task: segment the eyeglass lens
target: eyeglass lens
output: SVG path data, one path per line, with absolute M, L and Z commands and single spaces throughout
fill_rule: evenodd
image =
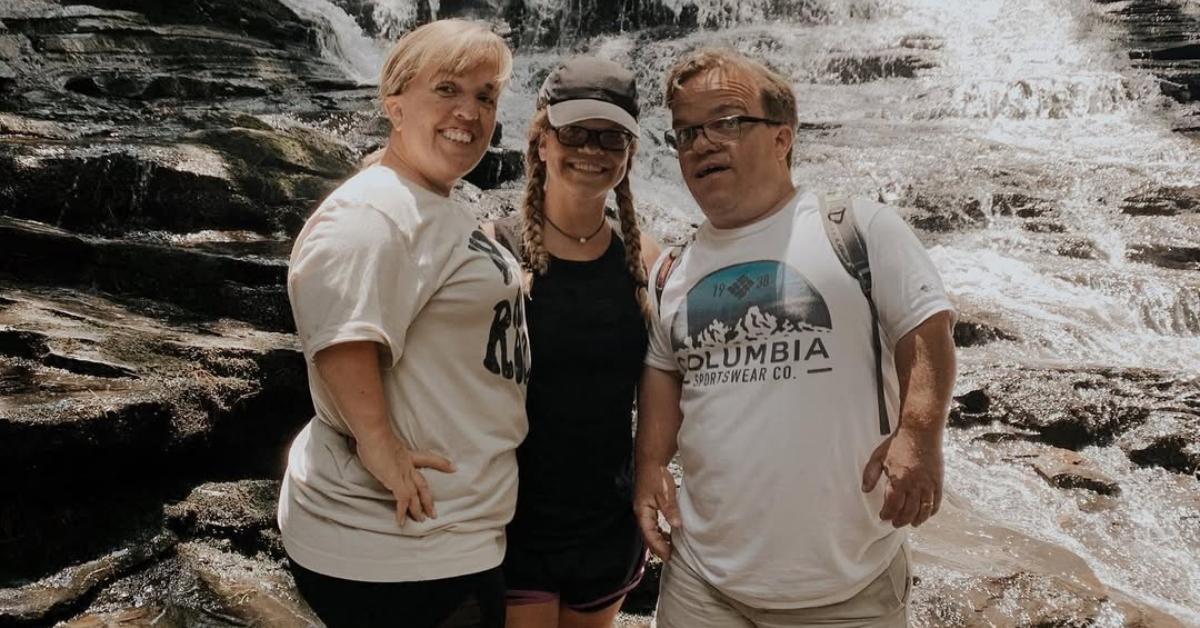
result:
M 569 147 L 581 147 L 591 141 L 595 142 L 602 148 L 608 150 L 623 150 L 629 146 L 632 140 L 629 134 L 618 130 L 606 129 L 598 130 L 572 125 L 568 125 L 555 129 L 559 142 Z

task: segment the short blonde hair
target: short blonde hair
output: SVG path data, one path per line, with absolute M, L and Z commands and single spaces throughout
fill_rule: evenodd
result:
M 677 93 L 683 83 L 696 76 L 712 70 L 730 70 L 742 72 L 758 84 L 764 113 L 767 118 L 780 121 L 795 131 L 798 124 L 795 94 L 790 84 L 780 75 L 759 62 L 731 49 L 723 48 L 705 48 L 693 52 L 682 59 L 671 69 L 666 80 L 665 91 L 666 105 L 670 108 Z M 793 148 L 787 155 L 788 166 L 792 166 Z
M 379 84 L 380 100 L 402 92 L 414 77 L 432 64 L 436 73 L 459 75 L 478 67 L 490 65 L 497 69 L 496 81 L 500 87 L 510 78 L 512 67 L 512 53 L 502 38 L 495 34 L 486 23 L 459 19 L 446 19 L 432 22 L 415 29 L 404 36 L 393 45 L 382 68 Z

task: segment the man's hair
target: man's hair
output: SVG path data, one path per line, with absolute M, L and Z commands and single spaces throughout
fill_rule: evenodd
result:
M 512 71 L 512 55 L 505 42 L 484 23 L 458 19 L 446 19 L 428 23 L 406 34 L 391 49 L 382 68 L 379 84 L 379 95 L 381 99 L 403 92 L 411 80 L 424 69 L 431 66 L 438 74 L 461 75 L 480 66 L 495 67 L 497 87 L 503 87 Z
M 741 72 L 758 84 L 761 102 L 765 117 L 780 121 L 795 132 L 798 122 L 795 93 L 789 83 L 779 74 L 759 62 L 731 49 L 723 48 L 704 48 L 692 52 L 679 61 L 670 71 L 666 80 L 665 91 L 666 105 L 670 108 L 678 91 L 685 82 L 698 75 L 715 70 Z M 792 166 L 793 150 L 788 150 L 787 165 Z

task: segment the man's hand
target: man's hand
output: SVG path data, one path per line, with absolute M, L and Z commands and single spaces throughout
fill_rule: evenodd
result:
M 879 515 L 882 520 L 890 520 L 896 529 L 905 525 L 919 526 L 938 511 L 942 499 L 943 477 L 942 434 L 940 430 L 922 430 L 901 426 L 875 449 L 864 470 L 862 490 L 867 493 L 874 489 L 881 475 L 886 474 L 888 481 L 884 495 L 884 502 Z
M 404 441 L 393 434 L 388 433 L 368 440 L 355 440 L 355 450 L 364 468 L 392 493 L 396 500 L 396 520 L 401 527 L 409 516 L 419 522 L 429 517 L 436 518 L 436 509 L 428 484 L 419 469 L 428 467 L 448 474 L 456 471 L 453 463 L 441 456 L 428 452 L 410 450 Z
M 646 544 L 652 552 L 664 561 L 669 559 L 671 551 L 670 531 L 663 530 L 659 524 L 660 512 L 673 531 L 682 527 L 676 500 L 676 488 L 674 479 L 666 467 L 657 466 L 639 471 L 635 485 L 634 504 L 635 516 Z

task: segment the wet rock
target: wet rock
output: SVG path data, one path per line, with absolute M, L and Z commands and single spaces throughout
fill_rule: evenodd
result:
M 1166 268 L 1181 270 L 1200 270 L 1200 247 L 1176 246 L 1157 244 L 1140 244 L 1127 247 L 1127 256 L 1129 260 L 1151 264 Z
M 308 44 L 313 52 L 317 51 L 313 27 L 302 20 L 282 3 L 271 0 L 253 0 L 231 3 L 220 0 L 194 0 L 184 3 L 162 3 L 151 0 L 89 0 L 88 5 L 114 12 L 132 12 L 153 24 L 195 25 L 216 27 L 283 45 Z M 77 25 L 69 21 L 72 16 L 45 12 L 38 16 L 45 24 L 42 28 L 52 28 L 57 21 L 64 20 L 66 29 Z
M 289 574 L 277 563 L 253 560 L 206 543 L 190 542 L 179 545 L 178 552 L 182 561 L 221 602 L 229 618 L 247 625 L 262 626 L 322 626 L 321 622 L 300 597 Z
M 1170 216 L 1200 211 L 1200 187 L 1165 187 L 1144 192 L 1128 197 L 1121 201 L 1120 208 L 1123 214 L 1137 216 Z
M 168 533 L 163 533 L 143 544 L 117 551 L 98 559 L 68 568 L 55 575 L 15 589 L 0 589 L 0 626 L 29 626 L 51 623 L 85 602 L 85 598 L 99 587 L 160 556 L 175 546 L 176 538 Z
M 938 232 L 963 231 L 986 224 L 987 218 L 982 209 L 982 204 L 978 198 L 950 196 L 911 192 L 902 201 L 902 205 L 913 210 L 906 218 L 914 227 L 927 231 Z
M 823 72 L 824 76 L 844 84 L 856 84 L 891 78 L 914 78 L 919 71 L 936 67 L 936 63 L 929 59 L 920 56 L 907 54 L 876 54 L 865 56 L 847 56 L 834 58 L 828 61 Z
M 904 48 L 909 48 L 925 50 L 940 50 L 944 45 L 944 39 L 935 35 L 927 34 L 915 34 L 911 35 L 907 35 L 901 38 L 898 45 Z
M 288 129 L 264 129 L 258 128 L 207 129 L 186 134 L 183 139 L 216 148 L 224 155 L 261 169 L 265 167 L 282 171 L 303 173 L 337 180 L 352 172 L 357 157 L 347 147 L 334 143 L 327 137 L 305 128 L 295 127 Z
M 238 477 L 278 477 L 287 443 L 312 414 L 303 359 L 291 335 L 267 332 L 231 321 L 203 322 L 157 303 L 121 303 L 85 293 L 0 283 L 5 298 L 0 320 L 0 475 L 28 478 L 19 484 L 0 488 L 0 529 L 21 543 L 0 544 L 0 580 L 35 577 L 100 550 L 160 521 L 163 501 L 180 498 L 206 474 L 233 474 Z M 254 547 L 270 548 L 269 538 L 251 542 Z M 95 365 L 107 365 L 121 370 L 105 372 Z M 46 356 L 62 356 L 63 362 L 47 361 Z
M 1128 454 L 1131 460 L 1142 466 L 1158 466 L 1171 470 L 1188 474 L 1195 474 L 1200 467 L 1200 448 L 1195 440 L 1189 440 L 1177 435 L 1156 437 L 1144 448 L 1128 450 Z
M 1029 221 L 1023 224 L 1022 228 L 1027 231 L 1035 233 L 1066 233 L 1067 227 L 1061 223 L 1041 220 L 1036 221 Z
M 1179 622 L 1154 609 L 1132 601 L 1117 589 L 1106 587 L 1081 557 L 1061 546 L 1037 539 L 972 511 L 961 497 L 949 493 L 937 515 L 913 532 L 913 571 L 917 582 L 912 589 L 912 625 L 921 626 L 1080 626 L 1097 624 L 1101 618 L 1115 616 L 1126 626 L 1176 626 Z
M 1155 408 L 1178 397 L 1184 388 L 1170 375 L 1141 370 L 1098 369 L 1061 370 L 1000 368 L 988 371 L 988 381 L 974 392 L 974 407 L 987 407 L 985 412 L 965 415 L 960 420 L 973 424 L 996 421 L 1018 429 L 1036 433 L 1041 441 L 1061 448 L 1077 450 L 1085 446 L 1109 444 L 1119 435 L 1144 423 Z
M 972 309 L 968 306 L 962 306 L 953 331 L 954 342 L 957 347 L 967 347 L 980 346 L 999 341 L 1015 341 L 1020 340 L 1018 334 L 1003 327 L 1001 322 L 991 313 L 981 309 Z
M 211 100 L 225 98 L 266 96 L 270 91 L 258 82 L 223 79 L 212 79 L 165 75 L 149 76 L 131 76 L 110 72 L 69 78 L 64 84 L 64 89 L 89 96 L 143 100 L 152 100 L 168 98 L 184 100 Z
M 273 532 L 280 482 L 271 480 L 244 480 L 235 482 L 206 483 L 192 490 L 184 501 L 167 506 L 163 511 L 168 525 L 183 538 L 221 538 L 230 540 L 240 551 L 251 555 L 263 550 L 273 550 L 272 535 L 262 533 L 269 530 Z
M 1117 482 L 1089 464 L 1084 457 L 1073 451 L 1055 448 L 1041 453 L 1030 463 L 1038 474 L 1050 484 L 1059 488 L 1070 489 L 1078 488 L 1088 490 L 1106 496 L 1115 496 L 1120 494 L 1120 488 Z
M 1196 63 L 1200 46 L 1195 41 L 1195 34 L 1200 26 L 1200 17 L 1178 3 L 1149 0 L 1132 0 L 1109 14 L 1128 30 L 1127 38 L 1134 67 L 1151 71 L 1160 78 L 1160 88 L 1165 95 L 1181 102 L 1188 102 L 1200 97 L 1200 70 Z
M 948 417 L 948 424 L 954 427 L 965 428 L 975 425 L 991 423 L 992 419 L 988 413 L 992 401 L 982 389 L 974 389 L 962 395 L 955 396 Z
M 57 285 L 96 286 L 116 293 L 161 299 L 198 312 L 253 322 L 272 330 L 291 331 L 293 323 L 286 295 L 286 262 L 282 259 L 244 258 L 159 245 L 81 236 L 33 222 L 0 217 L 0 245 L 7 253 L 0 261 L 0 272 L 20 277 L 25 281 L 38 281 Z
M 1147 423 L 1123 436 L 1118 444 L 1133 462 L 1141 466 L 1155 466 L 1179 473 L 1188 474 L 1200 474 L 1200 409 L 1179 404 L 1183 407 L 1160 410 L 1153 413 Z
M 489 148 L 478 165 L 469 173 L 463 179 L 483 190 L 490 190 L 501 186 L 506 183 L 520 179 L 524 173 L 524 155 L 521 151 L 499 148 Z
M 133 608 L 83 614 L 68 621 L 58 624 L 58 628 L 190 628 L 196 626 L 205 626 L 205 628 L 222 628 L 239 626 L 201 612 L 173 605 L 145 605 Z
M 1086 259 L 1091 260 L 1102 259 L 1106 259 L 1107 255 L 1100 251 L 1092 240 L 1088 239 L 1072 239 L 1059 244 L 1056 250 L 1058 255 L 1075 259 Z
M 992 200 L 992 213 L 996 215 L 1013 215 L 1023 218 L 1038 218 L 1054 209 L 1053 202 L 1047 199 L 1034 197 L 1018 192 L 993 193 Z
M 258 189 L 244 190 L 232 177 L 225 158 L 215 151 L 194 147 L 178 146 L 167 150 L 147 147 L 97 147 L 96 152 L 83 147 L 68 154 L 53 152 L 41 155 L 26 146 L 0 147 L 0 178 L 6 182 L 0 189 L 0 214 L 45 223 L 80 232 L 116 234 L 135 229 L 157 229 L 180 232 L 208 229 L 246 229 L 264 232 L 278 230 L 298 220 L 279 213 L 265 198 L 253 196 Z

